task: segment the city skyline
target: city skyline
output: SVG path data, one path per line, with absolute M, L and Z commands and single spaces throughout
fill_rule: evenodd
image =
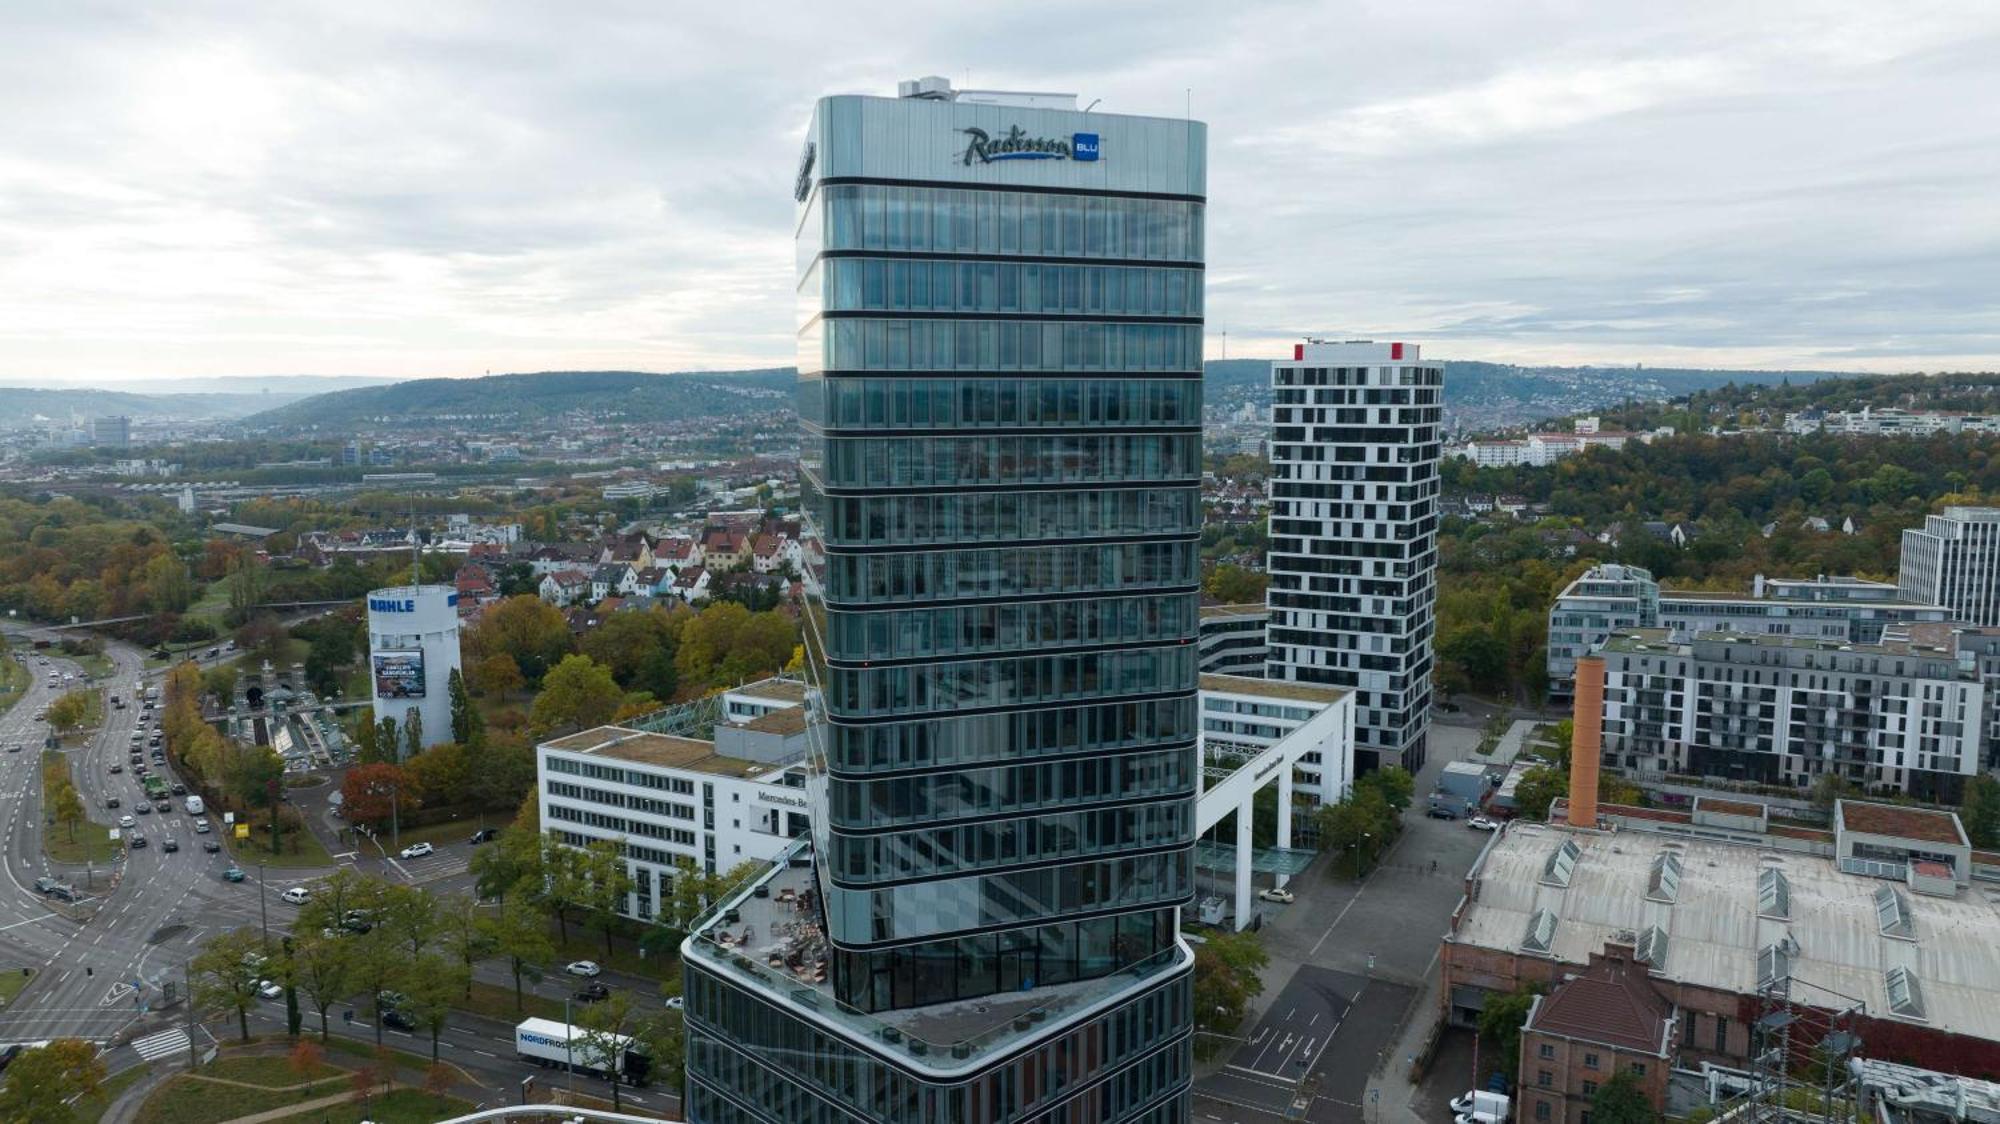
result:
M 426 11 L 422 20 L 365 5 L 276 13 L 223 4 L 135 21 L 76 8 L 7 14 L 0 117 L 12 142 L 0 156 L 0 383 L 271 373 L 470 376 L 489 371 L 783 366 L 791 351 L 783 220 L 801 132 L 789 108 L 830 92 L 885 93 L 880 74 L 940 73 L 971 87 L 1073 90 L 1104 112 L 1191 110 L 1217 133 L 1207 356 L 1277 356 L 1301 334 L 1423 339 L 1439 357 L 1522 362 L 1911 370 L 1990 368 L 2000 348 L 1977 296 L 1989 288 L 1997 219 L 1983 202 L 1994 150 L 1962 107 L 1991 103 L 1997 16 L 1942 4 L 1878 9 L 1491 11 L 1472 6 L 1389 13 L 1275 7 L 1017 8 L 1003 26 L 970 12 L 801 11 L 750 26 L 725 15 L 653 21 L 643 9 L 600 5 L 557 21 L 533 8 Z M 1366 274 L 1323 265 L 1365 259 Z

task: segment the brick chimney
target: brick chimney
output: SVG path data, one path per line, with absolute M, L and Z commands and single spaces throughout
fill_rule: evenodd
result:
M 1569 826 L 1592 828 L 1597 826 L 1598 793 L 1602 746 L 1602 717 L 1605 669 L 1602 658 L 1592 655 L 1578 658 L 1575 671 L 1573 734 L 1567 814 Z

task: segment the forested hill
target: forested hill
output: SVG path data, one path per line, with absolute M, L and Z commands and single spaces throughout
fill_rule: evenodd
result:
M 1635 403 L 1602 414 L 1605 425 L 1638 430 L 1666 425 L 1684 431 L 1782 424 L 1785 415 L 1809 410 L 1842 411 L 1890 407 L 1912 410 L 2000 413 L 2000 373 L 1945 373 L 1933 375 L 1855 375 L 1824 382 L 1765 385 L 1732 384 L 1694 392 L 1670 402 Z
M 460 418 L 507 419 L 530 423 L 577 411 L 637 423 L 740 414 L 748 409 L 788 405 L 797 378 L 791 367 L 740 371 L 667 374 L 636 372 L 549 372 L 500 375 L 466 379 L 426 379 L 319 395 L 245 419 L 251 427 L 349 429 L 360 425 L 390 425 Z
M 302 399 L 302 394 L 264 393 L 204 393 L 148 394 L 80 387 L 0 387 L 0 419 L 25 422 L 38 417 L 53 419 L 123 415 L 136 419 L 178 419 L 239 417 Z

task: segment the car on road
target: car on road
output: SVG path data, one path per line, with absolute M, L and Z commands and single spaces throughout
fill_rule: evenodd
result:
M 387 1008 L 381 1012 L 381 1021 L 385 1027 L 408 1032 L 416 1030 L 417 1026 L 416 1021 L 408 1014 L 398 1008 Z
M 1274 887 L 1261 890 L 1258 896 L 1262 901 L 1290 904 L 1296 900 L 1294 892 L 1283 888 Z
M 402 849 L 399 856 L 404 859 L 412 859 L 431 855 L 434 851 L 433 845 L 428 842 L 418 842 Z
M 268 999 L 276 999 L 282 997 L 284 993 L 284 987 L 275 981 L 264 980 L 259 982 L 257 990 L 260 995 Z
M 179 849 L 179 844 L 173 839 L 169 838 L 162 841 L 162 851 L 169 853 L 176 853 Z
M 130 848 L 135 850 L 147 847 L 147 840 L 143 835 L 135 834 L 130 837 Z
M 587 960 L 581 960 L 568 963 L 565 967 L 565 971 L 569 974 L 581 977 L 595 977 L 600 974 L 601 968 L 596 962 Z
M 152 806 L 142 800 L 142 801 L 135 805 L 135 812 L 139 815 L 148 815 L 152 814 Z
M 203 840 L 202 847 L 204 852 L 212 854 L 220 852 L 222 848 L 219 842 L 213 839 Z
M 184 796 L 187 791 L 185 784 L 177 782 L 171 785 L 172 795 L 180 796 Z
M 665 1001 L 665 1008 L 672 1010 L 684 1010 L 684 997 L 677 995 L 668 997 Z
M 232 865 L 222 872 L 222 878 L 226 881 L 234 883 L 239 883 L 244 881 L 246 877 L 245 871 L 236 866 Z
M 211 830 L 211 824 L 206 818 L 194 820 L 194 831 L 198 834 L 208 834 Z
M 112 774 L 120 774 L 124 771 L 122 765 L 115 763 L 109 766 L 109 772 Z
M 18 753 L 22 751 L 23 746 L 18 743 L 8 743 L 7 750 L 8 753 Z
M 35 892 L 46 895 L 62 884 L 59 880 L 52 877 L 43 876 L 35 879 L 33 886 Z
M 127 814 L 120 817 L 119 824 L 120 828 L 130 829 L 136 826 L 136 821 L 132 814 Z
M 1467 820 L 1466 827 L 1483 831 L 1497 831 L 1500 827 L 1499 822 L 1486 816 L 1476 815 Z
M 66 902 L 76 902 L 80 896 L 73 886 L 66 884 L 60 884 L 49 892 L 49 896 L 58 900 Z
M 294 886 L 285 890 L 280 896 L 283 901 L 293 904 L 303 904 L 310 899 L 310 890 L 303 886 Z
M 171 812 L 171 801 L 162 799 L 155 802 L 154 806 L 156 811 L 163 814 Z
M 604 984 L 597 982 L 592 982 L 575 991 L 573 997 L 577 1002 L 586 1003 L 593 1003 L 607 999 L 610 994 L 609 988 Z
M 467 841 L 469 845 L 475 846 L 497 839 L 498 829 L 489 827 L 478 830 Z
M 106 809 L 117 809 L 121 807 L 121 801 L 117 796 L 106 797 L 105 804 Z

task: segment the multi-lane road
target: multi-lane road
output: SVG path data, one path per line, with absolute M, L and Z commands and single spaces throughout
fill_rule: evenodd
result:
M 0 1010 L 0 1045 L 75 1036 L 110 1046 L 143 1034 L 134 1047 L 118 1046 L 106 1057 L 113 1071 L 185 1053 L 188 1041 L 172 1032 L 185 1020 L 185 1005 L 156 1012 L 167 981 L 184 990 L 186 962 L 218 931 L 267 923 L 273 937 L 291 929 L 298 911 L 278 896 L 286 886 L 311 882 L 327 871 L 270 871 L 267 889 L 251 860 L 241 860 L 244 882 L 224 881 L 230 853 L 205 853 L 203 839 L 220 839 L 225 826 L 212 816 L 213 833 L 197 834 L 182 797 L 173 797 L 168 811 L 137 815 L 144 791 L 128 757 L 138 730 L 142 747 L 158 727 L 159 711 L 140 708 L 137 686 L 159 682 L 160 672 L 147 673 L 140 649 L 107 641 L 113 673 L 89 685 L 126 699 L 124 709 L 106 706 L 102 727 L 87 741 L 64 750 L 89 820 L 77 832 L 106 832 L 130 814 L 135 825 L 122 831 L 118 856 L 108 868 L 58 867 L 44 857 L 43 832 L 66 830 L 48 823 L 40 798 L 40 756 L 49 729 L 34 716 L 70 688 L 60 678 L 84 672 L 52 648 L 36 652 L 23 643 L 39 634 L 9 628 L 33 685 L 0 719 L 0 866 L 0 972 L 34 972 L 20 996 Z M 524 1076 L 550 1077 L 513 1056 L 510 1024 L 460 1013 L 441 1036 L 441 1054 L 492 1091 L 492 1104 L 517 1096 Z M 408 861 L 366 842 L 335 853 L 336 863 L 439 892 L 469 892 L 471 845 L 458 839 Z M 608 973 L 602 979 L 649 1008 L 659 1002 L 656 982 Z M 35 879 L 46 876 L 74 885 L 85 900 L 71 908 L 35 892 Z M 333 833 L 325 788 L 298 794 L 300 810 Z M 556 970 L 529 989 L 558 1000 L 577 983 Z M 428 1054 L 428 1036 L 386 1030 L 386 1037 L 402 1049 Z M 374 1030 L 359 1010 L 333 1032 L 373 1040 Z M 499 963 L 483 963 L 474 976 L 485 982 L 511 988 L 511 979 Z M 261 1001 L 252 1021 L 283 1024 L 284 1002 Z M 673 1091 L 653 1089 L 631 1099 L 648 1108 L 673 1105 Z M 153 774 L 176 779 L 146 751 Z M 147 847 L 131 849 L 133 832 L 146 836 Z M 169 837 L 179 844 L 174 854 L 161 846 Z
M 180 797 L 164 812 L 136 815 L 145 794 L 128 758 L 135 730 L 156 730 L 158 710 L 141 710 L 135 688 L 145 679 L 141 653 L 125 644 L 106 645 L 114 672 L 90 686 L 127 700 L 124 709 L 107 706 L 98 733 L 64 752 L 89 819 L 77 832 L 105 833 L 130 814 L 136 826 L 121 832 L 120 853 L 109 867 L 56 867 L 43 856 L 42 833 L 66 830 L 49 822 L 41 801 L 39 770 L 47 725 L 34 716 L 75 684 L 49 685 L 50 674 L 84 676 L 81 668 L 50 651 L 17 650 L 33 676 L 29 692 L 0 719 L 0 743 L 25 747 L 0 757 L 0 817 L 4 817 L 6 878 L 0 880 L 0 970 L 30 969 L 35 975 L 18 998 L 0 1012 L 0 1041 L 19 1043 L 69 1035 L 107 1042 L 140 1020 L 170 979 L 183 986 L 185 962 L 214 931 L 259 922 L 258 888 L 253 879 L 236 885 L 221 879 L 230 857 L 203 851 L 200 836 Z M 85 900 L 67 911 L 34 890 L 34 880 L 45 875 L 74 885 Z M 272 924 L 288 924 L 293 912 L 273 898 Z M 130 848 L 134 833 L 146 837 L 146 848 Z M 170 838 L 180 847 L 171 854 L 162 845 Z

